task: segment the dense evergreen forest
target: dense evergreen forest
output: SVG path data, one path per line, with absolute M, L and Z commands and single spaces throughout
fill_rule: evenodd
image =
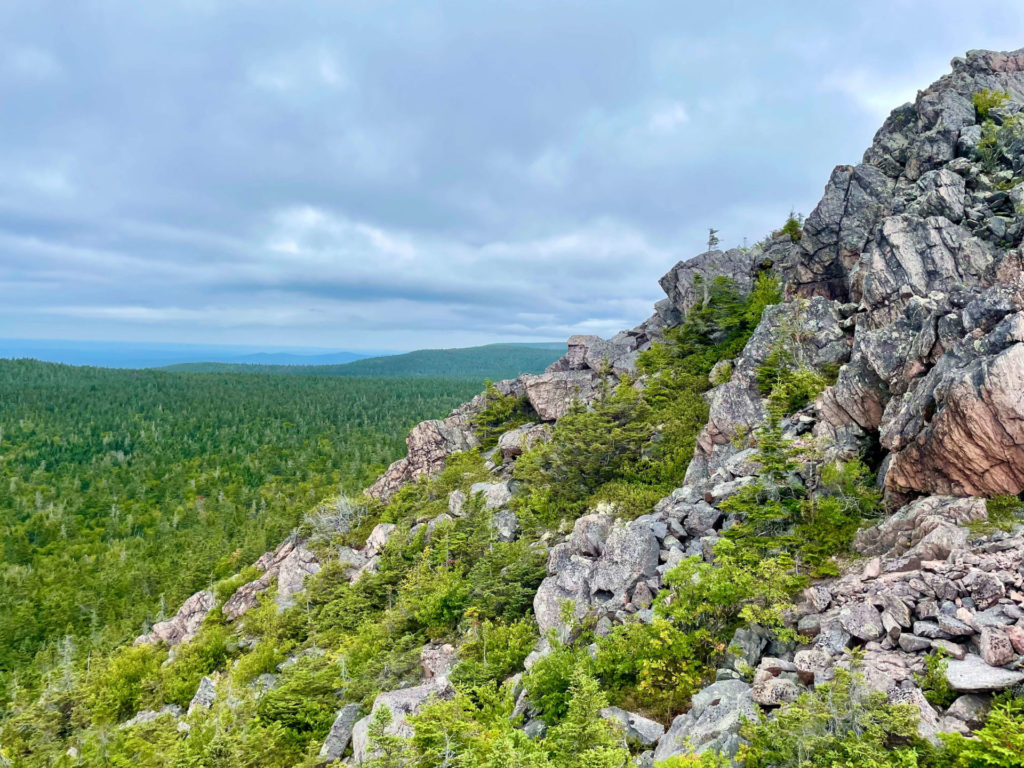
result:
M 280 541 L 320 500 L 360 489 L 403 452 L 407 428 L 423 419 L 439 416 L 477 392 L 480 383 L 448 379 L 294 378 L 232 374 L 195 375 L 73 367 L 27 360 L 1 360 L 0 365 L 0 523 L 3 533 L 0 585 L 0 695 L 6 701 L 17 689 L 31 688 L 50 666 L 126 641 L 177 608 L 184 597 L 218 579 L 234 573 Z
M 454 378 L 481 382 L 486 378 L 498 379 L 511 378 L 523 373 L 539 373 L 566 352 L 565 343 L 537 343 L 533 344 L 494 344 L 476 347 L 420 350 L 403 354 L 369 358 L 342 364 L 326 365 L 258 365 L 231 363 L 188 363 L 170 366 L 166 370 L 193 372 L 227 372 L 314 376 L 343 376 L 358 377 L 369 376 L 439 378 Z

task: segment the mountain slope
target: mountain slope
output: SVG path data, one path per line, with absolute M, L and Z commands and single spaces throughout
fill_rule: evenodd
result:
M 479 381 L 512 377 L 524 372 L 540 373 L 563 353 L 566 345 L 554 343 L 496 344 L 465 348 L 422 350 L 402 354 L 368 358 L 338 365 L 312 365 L 292 364 L 282 365 L 215 363 L 188 363 L 169 366 L 166 370 L 198 373 L 225 372 L 312 376 L 360 376 L 454 378 Z
M 4 722 L 4 749 L 28 766 L 73 761 L 201 765 L 537 766 L 541 768 L 725 766 L 1018 766 L 1024 750 L 1024 703 L 1017 694 L 1024 661 L 1024 403 L 1024 197 L 1024 53 L 973 52 L 886 121 L 860 165 L 836 168 L 816 209 L 751 250 L 711 251 L 676 265 L 660 281 L 667 295 L 647 322 L 607 340 L 576 336 L 549 372 L 500 382 L 442 419 L 420 423 L 408 435 L 406 452 L 361 496 L 324 510 L 234 578 L 212 583 L 130 646 L 84 666 L 54 664 L 41 695 L 23 695 Z

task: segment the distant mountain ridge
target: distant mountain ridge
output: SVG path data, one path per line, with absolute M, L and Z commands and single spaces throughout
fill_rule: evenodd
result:
M 540 373 L 565 353 L 565 342 L 536 342 L 532 343 L 502 343 L 462 348 L 418 350 L 408 353 L 365 358 L 337 364 L 265 364 L 209 362 L 187 363 L 166 366 L 162 370 L 193 373 L 243 373 L 280 375 L 425 378 L 494 379 L 514 377 L 522 373 Z
M 148 342 L 93 341 L 89 340 L 2 338 L 0 342 L 0 358 L 27 358 L 48 362 L 98 367 L 131 369 L 164 367 L 176 364 L 208 360 L 238 364 L 258 364 L 305 365 L 338 364 L 389 353 L 384 350 L 334 350 L 314 347 L 285 349 L 238 345 L 196 344 Z

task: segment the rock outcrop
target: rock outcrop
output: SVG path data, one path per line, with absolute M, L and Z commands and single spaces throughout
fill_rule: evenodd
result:
M 164 643 L 169 647 L 189 642 L 198 634 L 200 626 L 207 615 L 216 605 L 216 599 L 212 592 L 204 590 L 192 595 L 183 603 L 175 616 L 168 620 L 156 623 L 150 633 L 138 637 L 135 641 L 135 645 Z
M 260 577 L 242 586 L 229 597 L 222 608 L 223 615 L 229 620 L 235 620 L 254 608 L 258 605 L 259 596 L 266 591 L 275 579 L 278 585 L 277 600 L 279 608 L 286 608 L 291 604 L 292 596 L 303 588 L 305 578 L 318 572 L 321 567 L 315 555 L 301 543 L 289 538 L 271 553 L 266 553 L 254 563 L 254 567 L 263 572 Z

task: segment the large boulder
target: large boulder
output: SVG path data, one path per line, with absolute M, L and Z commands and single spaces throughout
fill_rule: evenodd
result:
M 342 757 L 351 740 L 355 723 L 358 717 L 359 704 L 348 704 L 339 711 L 319 753 L 322 763 L 328 763 Z
M 499 437 L 498 448 L 502 455 L 503 461 L 512 461 L 526 451 L 541 443 L 549 441 L 551 437 L 551 427 L 546 424 L 540 424 L 528 423 L 504 433 Z
M 212 592 L 204 590 L 191 595 L 181 606 L 175 616 L 170 619 L 154 624 L 150 633 L 138 637 L 135 641 L 135 645 L 164 643 L 169 647 L 189 642 L 197 635 L 204 619 L 216 604 L 216 599 Z
M 542 636 L 552 629 L 563 632 L 566 628 L 562 619 L 563 605 L 568 601 L 573 602 L 575 618 L 581 619 L 591 613 L 614 618 L 636 598 L 649 605 L 650 593 L 645 582 L 657 575 L 660 553 L 660 545 L 652 521 L 643 519 L 613 524 L 609 515 L 601 512 L 579 518 L 568 541 L 552 548 L 549 554 L 548 567 L 549 576 L 542 582 L 534 598 L 534 611 Z
M 606 707 L 601 710 L 602 717 L 621 729 L 628 743 L 645 748 L 654 746 L 665 733 L 664 726 L 655 721 L 617 707 Z
M 675 718 L 667 732 L 658 743 L 654 756 L 655 763 L 676 755 L 696 755 L 711 750 L 728 757 L 734 757 L 739 747 L 739 728 L 744 720 L 754 720 L 757 716 L 757 708 L 753 700 L 752 689 L 750 685 L 740 680 L 721 680 L 707 687 L 693 697 L 690 711 Z
M 374 714 L 382 707 L 387 707 L 391 711 L 392 721 L 385 731 L 390 735 L 405 738 L 413 736 L 413 730 L 408 721 L 409 716 L 416 714 L 425 704 L 438 700 L 448 700 L 454 697 L 455 691 L 446 677 L 437 677 L 421 685 L 379 694 L 375 700 L 370 714 L 357 722 L 353 728 L 352 741 L 354 763 L 358 765 L 372 758 L 368 735 L 368 728 Z
M 575 403 L 586 405 L 595 399 L 600 391 L 600 375 L 589 370 L 550 371 L 539 375 L 525 375 L 521 377 L 530 404 L 543 421 L 553 421 L 566 414 Z
M 985 499 L 942 496 L 931 496 L 912 502 L 878 524 L 859 530 L 854 541 L 854 549 L 863 555 L 872 556 L 885 555 L 890 558 L 915 557 L 921 560 L 943 560 L 954 550 L 966 544 L 968 531 L 962 526 L 987 519 Z
M 967 654 L 963 660 L 952 659 L 947 661 L 946 676 L 948 684 L 954 691 L 970 693 L 997 692 L 1024 682 L 1024 672 L 990 666 L 980 657 L 974 654 Z
M 371 498 L 388 501 L 397 490 L 407 483 L 421 476 L 434 474 L 443 468 L 447 459 L 451 454 L 472 449 L 479 444 L 472 428 L 471 415 L 464 412 L 457 412 L 442 420 L 423 421 L 412 429 L 406 439 L 408 451 L 407 456 L 393 463 L 385 472 L 366 492 Z
M 694 286 L 694 278 L 699 276 L 707 287 L 717 277 L 726 277 L 733 281 L 742 292 L 750 291 L 753 281 L 754 253 L 750 250 L 736 248 L 725 251 L 711 250 L 685 261 L 680 261 L 659 280 L 660 284 L 675 309 L 683 316 L 696 304 L 705 300 L 704 291 Z

